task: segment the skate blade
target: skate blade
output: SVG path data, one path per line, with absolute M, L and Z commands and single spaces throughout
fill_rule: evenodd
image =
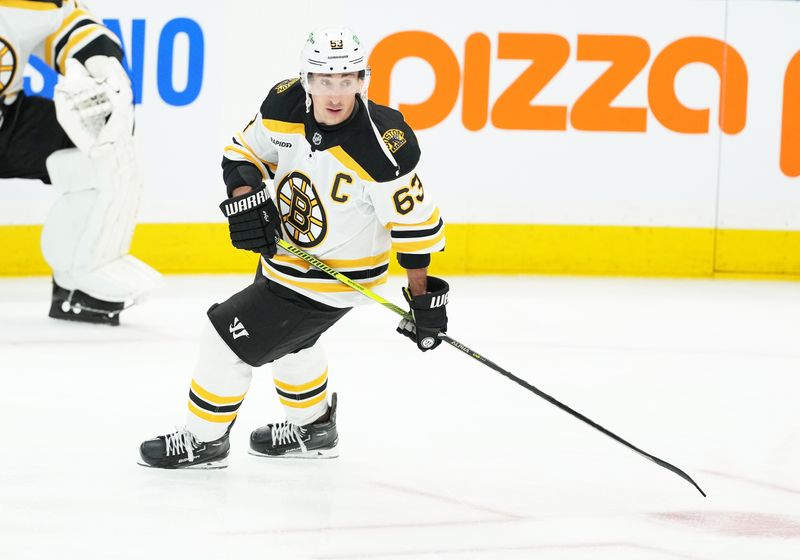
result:
M 224 459 L 198 464 L 181 467 L 165 469 L 164 467 L 159 467 L 147 464 L 140 460 L 136 462 L 139 465 L 147 468 L 167 470 L 210 470 L 228 468 L 228 459 Z
M 330 449 L 319 449 L 302 452 L 295 452 L 279 455 L 270 455 L 253 450 L 252 448 L 248 450 L 248 453 L 253 456 L 262 457 L 273 459 L 299 459 L 306 460 L 329 459 L 337 458 L 339 455 L 338 449 L 335 447 Z

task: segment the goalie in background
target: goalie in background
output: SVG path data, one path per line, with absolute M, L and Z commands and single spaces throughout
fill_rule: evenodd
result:
M 134 119 L 131 83 L 121 64 L 123 53 L 118 39 L 76 0 L 32 0 L 0 4 L 0 178 L 37 179 L 54 186 L 59 195 L 44 224 L 41 241 L 43 255 L 53 272 L 53 291 L 50 318 L 118 325 L 120 312 L 158 284 L 160 277 L 151 267 L 128 254 L 143 184 L 133 140 Z M 43 98 L 26 96 L 22 90 L 24 66 L 30 55 L 37 55 L 60 74 L 53 101 Z

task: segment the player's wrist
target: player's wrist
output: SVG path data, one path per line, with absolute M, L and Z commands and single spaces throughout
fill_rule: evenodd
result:
M 231 198 L 243 195 L 249 193 L 253 191 L 253 187 L 248 185 L 244 185 L 239 187 L 234 188 L 231 192 Z
M 407 277 L 407 287 L 412 296 L 417 296 L 425 294 L 427 291 L 427 266 L 426 268 L 412 269 L 406 269 Z

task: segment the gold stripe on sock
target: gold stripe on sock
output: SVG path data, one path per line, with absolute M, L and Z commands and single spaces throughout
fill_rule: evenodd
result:
M 189 400 L 188 407 L 191 412 L 200 418 L 215 423 L 226 423 L 231 422 L 237 417 L 237 413 L 221 415 L 217 415 L 204 411 L 196 406 L 196 405 Z
M 279 400 L 283 405 L 294 408 L 309 408 L 319 403 L 325 399 L 327 395 L 327 391 L 324 392 L 311 399 L 304 401 L 295 401 L 284 398 L 279 396 Z
M 220 405 L 241 403 L 247 393 L 237 396 L 223 397 L 212 393 L 203 388 L 193 379 L 191 383 L 191 387 L 195 394 L 207 401 L 213 404 Z
M 323 384 L 327 378 L 328 373 L 328 369 L 327 367 L 323 374 L 319 377 L 307 383 L 299 385 L 293 385 L 280 381 L 277 379 L 273 379 L 275 384 L 277 387 L 286 391 L 299 393 L 319 386 Z

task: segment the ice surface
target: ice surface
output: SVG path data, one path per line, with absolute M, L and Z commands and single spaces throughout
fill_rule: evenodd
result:
M 669 560 L 800 559 L 800 283 L 529 277 L 451 278 L 450 335 L 640 447 L 688 471 L 710 495 L 706 500 L 682 479 L 640 457 L 477 362 L 448 347 L 423 354 L 394 332 L 395 316 L 377 305 L 354 310 L 323 338 L 330 358 L 330 389 L 339 392 L 340 459 L 310 462 L 256 458 L 246 454 L 249 430 L 282 416 L 268 371 L 258 371 L 233 432 L 230 468 L 217 471 L 162 471 L 136 465 L 138 443 L 182 423 L 197 343 L 207 307 L 248 284 L 249 276 L 167 277 L 166 286 L 147 303 L 124 312 L 120 328 L 65 323 L 48 319 L 49 283 L 44 278 L 0 280 L 0 369 L 3 436 L 0 469 L 0 559 L 44 559 L 412 559 Z M 399 303 L 400 278 L 393 278 L 386 295 Z

